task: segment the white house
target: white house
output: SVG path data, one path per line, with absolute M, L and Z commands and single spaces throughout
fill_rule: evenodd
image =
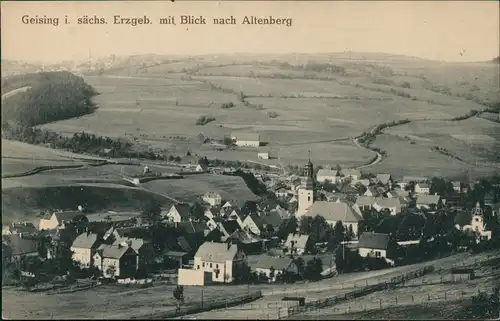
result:
M 242 147 L 259 147 L 260 145 L 260 135 L 257 133 L 245 133 L 241 132 L 243 133 L 235 133 L 232 135 L 232 139 L 234 140 L 236 145 Z
M 376 198 L 371 196 L 359 196 L 356 200 L 356 205 L 360 208 L 358 209 L 366 211 L 371 209 L 375 203 L 376 202 Z
M 385 185 L 391 186 L 393 180 L 391 175 L 389 174 L 377 174 L 376 176 L 376 180 L 381 183 Z
M 388 258 L 388 253 L 390 242 L 390 236 L 387 234 L 377 233 L 365 232 L 361 234 L 358 244 L 358 252 L 361 257 Z
M 206 203 L 212 206 L 216 206 L 221 205 L 222 199 L 221 195 L 215 192 L 212 191 L 208 191 L 210 192 L 206 192 L 202 197 L 202 200 Z
M 328 182 L 335 183 L 336 181 L 337 170 L 325 169 L 319 169 L 316 176 L 316 180 L 321 183 L 323 183 L 326 181 L 330 181 Z
M 298 268 L 293 259 L 289 257 L 282 257 L 284 258 L 276 257 L 264 257 L 259 260 L 250 266 L 251 270 L 259 274 L 261 273 L 266 275 L 269 279 L 270 283 L 276 281 L 276 277 L 281 274 L 285 271 L 292 274 L 299 274 Z
M 164 216 L 169 222 L 179 223 L 184 221 L 188 221 L 190 216 L 190 205 L 185 203 L 177 203 L 179 204 L 174 204 L 170 209 Z
M 414 192 L 417 194 L 428 195 L 430 191 L 430 187 L 428 183 L 418 183 L 414 185 L 416 186 L 415 187 Z
M 355 169 L 342 169 L 341 171 L 343 174 L 345 179 L 349 179 L 353 185 L 360 179 L 361 179 L 361 173 L 359 170 Z
M 280 198 L 284 198 L 287 197 L 289 192 L 285 188 L 281 187 L 276 190 L 275 189 L 275 193 L 276 197 Z
M 355 237 L 358 233 L 358 225 L 363 219 L 358 213 L 351 208 L 348 204 L 340 202 L 334 202 L 318 201 L 313 203 L 311 207 L 307 211 L 305 215 L 307 216 L 314 217 L 317 215 L 323 216 L 328 224 L 329 224 L 333 227 L 338 221 L 342 221 L 343 225 L 348 229 L 352 228 Z
M 241 251 L 239 251 L 237 245 L 228 243 L 204 242 L 199 248 L 194 257 L 194 269 L 212 273 L 212 278 L 213 282 L 218 282 L 227 283 L 232 282 L 235 270 L 247 263 L 247 256 Z
M 81 267 L 87 268 L 91 266 L 93 262 L 93 255 L 94 255 L 98 245 L 98 238 L 97 234 L 91 233 L 82 233 L 74 240 L 70 249 L 73 253 L 72 255 L 72 259 L 80 264 Z

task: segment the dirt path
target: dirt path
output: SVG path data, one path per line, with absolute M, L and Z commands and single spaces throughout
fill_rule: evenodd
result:
M 11 91 L 4 94 L 2 94 L 1 99 L 3 100 L 13 96 L 19 93 L 24 92 L 31 88 L 31 86 L 25 86 Z

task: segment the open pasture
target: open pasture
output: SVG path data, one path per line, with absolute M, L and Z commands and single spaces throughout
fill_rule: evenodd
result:
M 433 150 L 419 141 L 412 145 L 410 140 L 392 135 L 382 134 L 377 137 L 372 145 L 387 152 L 387 155 L 382 162 L 368 168 L 364 169 L 369 172 L 380 173 L 384 172 L 389 173 L 397 177 L 406 176 L 433 176 L 463 178 L 467 174 L 474 178 L 484 177 L 499 172 L 500 170 L 489 167 L 473 166 L 450 157 Z
M 66 294 L 54 295 L 38 294 L 9 290 L 2 291 L 3 309 L 3 316 L 10 319 L 69 319 L 88 318 L 97 319 L 101 318 L 112 319 L 128 319 L 132 317 L 147 318 L 154 313 L 175 310 L 176 302 L 172 294 L 175 286 L 162 284 L 143 289 L 124 286 L 103 286 L 83 291 Z M 218 300 L 224 300 L 237 296 L 247 294 L 247 289 L 243 287 L 238 288 L 218 286 L 209 286 L 203 290 L 203 301 Z M 201 287 L 184 287 L 185 305 L 200 303 L 202 294 Z
M 203 174 L 187 176 L 183 179 L 165 180 L 160 180 L 150 181 L 140 185 L 151 191 L 168 195 L 184 202 L 191 202 L 200 198 L 205 193 L 211 191 L 219 193 L 223 199 L 233 199 L 241 201 L 254 200 L 258 198 L 248 188 L 240 177 L 227 176 L 223 175 Z
M 385 130 L 386 133 L 403 137 L 407 137 L 418 145 L 429 147 L 438 146 L 445 149 L 451 153 L 470 163 L 486 164 L 499 167 L 500 147 L 500 125 L 478 117 L 473 117 L 466 120 L 460 121 L 420 121 L 393 127 Z M 414 139 L 411 137 L 418 137 L 423 139 Z

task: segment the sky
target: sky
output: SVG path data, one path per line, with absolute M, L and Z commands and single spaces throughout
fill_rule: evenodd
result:
M 493 1 L 391 1 L 375 2 L 353 1 L 195 1 L 179 0 L 159 2 L 142 1 L 112 2 L 79 2 L 10 1 L 1 3 L 1 58 L 30 61 L 49 62 L 84 59 L 89 58 L 89 51 L 94 58 L 114 54 L 119 56 L 150 53 L 180 55 L 192 55 L 226 53 L 329 53 L 349 51 L 356 52 L 379 52 L 412 56 L 428 59 L 457 62 L 490 60 L 499 55 L 499 1 Z M 240 23 L 245 16 L 274 17 L 292 18 L 292 26 L 224 25 L 214 25 L 210 23 L 213 17 L 228 17 L 233 15 Z M 207 18 L 208 25 L 158 25 L 160 17 L 175 16 L 178 20 L 180 15 L 203 16 Z M 35 24 L 22 24 L 23 15 L 57 17 L 63 20 L 66 15 L 70 24 L 60 21 L 58 26 Z M 133 26 L 113 24 L 113 14 L 125 17 L 149 16 L 154 24 Z M 83 15 L 104 17 L 109 22 L 105 25 L 78 25 L 76 20 Z

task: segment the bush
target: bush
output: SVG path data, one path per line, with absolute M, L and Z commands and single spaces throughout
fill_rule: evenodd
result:
M 278 117 L 278 114 L 276 112 L 270 111 L 271 112 L 267 112 L 268 117 L 270 118 L 274 118 Z
M 206 116 L 201 116 L 197 119 L 196 124 L 197 125 L 204 125 L 210 122 L 215 121 L 215 119 L 214 117 Z
M 221 104 L 221 108 L 226 109 L 227 109 L 235 107 L 235 104 L 231 102 L 227 103 L 225 103 Z

